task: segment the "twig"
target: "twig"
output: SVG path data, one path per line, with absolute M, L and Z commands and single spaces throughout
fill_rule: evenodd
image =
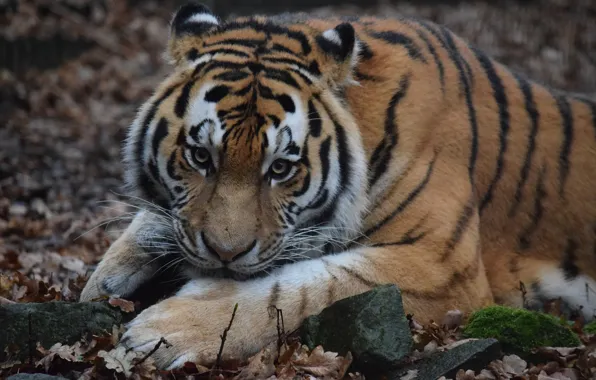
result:
M 32 327 L 32 323 L 31 312 L 29 312 L 28 315 L 28 342 L 29 360 L 29 364 L 33 364 L 33 359 L 34 353 L 33 348 Z
M 219 368 L 221 363 L 221 359 L 227 335 L 232 326 L 238 306 L 237 302 L 234 307 L 232 315 L 230 321 L 228 325 L 224 330 L 222 335 L 220 336 L 221 340 L 221 342 L 215 365 L 213 369 Z
M 16 302 L 11 300 L 4 297 L 0 297 L 0 305 L 2 305 L 15 304 Z
M 153 349 L 144 356 L 137 362 L 134 365 L 136 366 L 141 364 L 145 361 L 159 349 L 162 344 L 163 344 L 167 347 L 165 348 L 170 348 L 172 345 L 163 337 L 161 337 L 159 341 L 158 341 Z
M 528 309 L 527 300 L 527 291 L 525 285 L 521 280 L 519 284 L 520 285 L 519 289 L 521 293 L 522 297 L 522 305 L 524 309 Z

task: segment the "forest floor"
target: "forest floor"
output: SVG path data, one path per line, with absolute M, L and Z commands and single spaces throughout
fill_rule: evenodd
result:
M 91 47 L 81 54 L 54 67 L 13 71 L 0 68 L 0 114 L 3 120 L 0 129 L 0 288 L 0 296 L 9 301 L 23 302 L 40 299 L 19 287 L 29 280 L 39 281 L 60 291 L 45 298 L 73 300 L 85 278 L 120 231 L 130 212 L 126 196 L 121 194 L 122 175 L 121 144 L 138 106 L 147 98 L 169 68 L 162 58 L 168 34 L 168 22 L 173 10 L 148 1 L 129 8 L 126 2 L 107 1 L 107 8 L 96 1 L 70 1 L 77 6 L 64 6 L 62 1 L 21 0 L 17 14 L 0 8 L 0 39 L 8 41 L 18 38 L 43 39 L 56 34 L 89 41 Z M 532 6 L 505 2 L 464 2 L 459 5 L 419 6 L 406 4 L 381 6 L 365 10 L 367 14 L 406 15 L 429 19 L 445 25 L 501 62 L 547 85 L 569 91 L 596 95 L 596 5 L 590 0 L 548 0 Z M 339 8 L 320 8 L 312 11 L 317 15 L 346 14 L 361 15 L 363 11 L 355 7 L 346 6 Z

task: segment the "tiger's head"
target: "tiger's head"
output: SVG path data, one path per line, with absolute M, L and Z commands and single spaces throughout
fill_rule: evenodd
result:
M 225 271 L 233 274 L 250 275 L 265 271 L 282 263 L 320 255 L 330 250 L 344 249 L 358 235 L 367 204 L 367 171 L 360 133 L 342 96 L 345 86 L 354 85 L 351 75 L 360 51 L 352 25 L 345 23 L 323 32 L 302 24 L 289 27 L 258 17 L 222 22 L 205 6 L 193 3 L 181 7 L 172 20 L 168 54 L 176 68 L 140 110 L 130 129 L 124 152 L 127 183 L 138 197 L 154 205 L 155 214 L 164 216 L 142 238 L 175 241 L 185 262 L 200 270 Z

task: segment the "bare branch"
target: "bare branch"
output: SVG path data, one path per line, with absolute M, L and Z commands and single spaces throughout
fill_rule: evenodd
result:
M 160 347 L 163 343 L 166 347 L 166 348 L 170 348 L 172 345 L 164 338 L 162 336 L 153 349 L 149 352 L 137 362 L 133 365 L 139 365 L 146 361 L 149 357 L 155 353 Z
M 219 368 L 221 364 L 221 359 L 227 335 L 232 326 L 238 306 L 237 302 L 234 307 L 232 315 L 230 321 L 228 325 L 224 330 L 222 335 L 220 336 L 221 338 L 221 343 L 217 357 L 216 362 L 213 368 L 214 369 Z

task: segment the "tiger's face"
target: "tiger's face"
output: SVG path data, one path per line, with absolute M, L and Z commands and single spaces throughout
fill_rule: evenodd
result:
M 262 19 L 222 24 L 202 5 L 187 5 L 179 10 L 173 21 L 169 52 L 176 64 L 176 70 L 158 89 L 152 99 L 143 106 L 131 128 L 125 152 L 128 184 L 144 199 L 158 207 L 163 217 L 152 233 L 144 234 L 142 239 L 175 241 L 181 255 L 192 268 L 204 271 L 227 271 L 233 274 L 248 275 L 259 273 L 284 263 L 317 256 L 338 249 L 345 249 L 358 234 L 366 203 L 366 168 L 362 145 L 356 124 L 339 95 L 343 87 L 349 84 L 351 70 L 358 52 L 353 28 L 347 23 L 321 34 L 305 26 L 304 30 L 288 30 Z

